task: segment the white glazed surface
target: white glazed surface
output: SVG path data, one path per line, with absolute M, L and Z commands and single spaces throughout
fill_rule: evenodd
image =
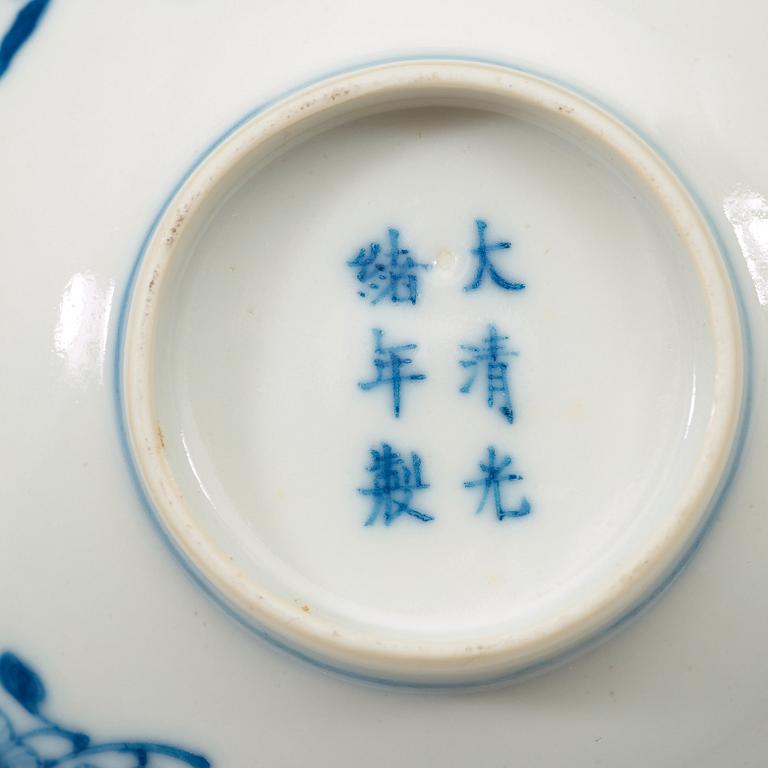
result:
M 751 276 L 764 274 L 765 240 L 760 224 L 768 167 L 764 151 L 763 40 L 767 12 L 758 4 L 741 2 L 724 9 L 694 4 L 585 4 L 547 3 L 517 8 L 506 3 L 437 4 L 274 5 L 139 3 L 114 7 L 54 2 L 40 29 L 0 83 L 4 220 L 1 237 L 5 279 L 0 290 L 6 372 L 2 382 L 3 531 L 0 552 L 3 645 L 25 654 L 46 674 L 57 709 L 101 732 L 168 735 L 211 756 L 218 765 L 389 765 L 395 740 L 401 764 L 588 766 L 762 765 L 766 752 L 765 644 L 768 630 L 760 599 L 768 579 L 762 462 L 767 442 L 762 393 L 764 356 L 756 354 L 753 418 L 743 462 L 717 523 L 682 577 L 657 605 L 621 635 L 565 667 L 511 688 L 474 695 L 425 696 L 370 689 L 323 675 L 258 643 L 215 608 L 179 569 L 141 510 L 115 434 L 112 361 L 117 308 L 142 236 L 165 196 L 203 147 L 253 105 L 319 73 L 383 56 L 456 51 L 523 64 L 570 82 L 610 104 L 667 153 L 698 193 L 729 250 L 751 320 L 755 350 L 764 344 L 763 300 Z
M 321 82 L 254 116 L 210 154 L 170 203 L 143 252 L 131 293 L 120 357 L 125 424 L 138 471 L 162 525 L 194 567 L 255 625 L 329 664 L 396 681 L 452 684 L 498 678 L 552 660 L 621 619 L 685 557 L 724 481 L 741 408 L 743 347 L 735 304 L 721 256 L 680 185 L 637 138 L 593 106 L 549 83 L 494 65 L 426 60 L 380 65 Z M 403 520 L 390 532 L 362 528 L 361 467 L 381 440 L 421 456 L 429 492 L 413 504 L 434 516 L 427 527 Z M 385 228 L 382 221 L 402 229 L 399 244 L 432 269 L 419 276 L 416 302 L 373 304 L 351 277 L 347 257 Z M 458 398 L 459 343 L 478 343 L 493 324 L 516 352 L 508 371 L 513 423 L 474 397 Z M 356 385 L 370 366 L 371 327 L 380 326 L 395 343 L 417 340 L 408 370 L 429 372 L 415 390 L 403 380 L 403 418 L 394 418 L 386 392 L 364 393 Z M 498 521 L 492 502 L 480 519 L 461 479 L 475 474 L 489 447 L 515 456 L 523 480 L 500 491 L 499 505 L 532 504 L 533 516 Z M 513 247 L 492 258 L 498 269 L 526 282 L 519 294 L 487 282 L 471 293 L 473 212 L 487 220 L 489 242 L 509 231 Z

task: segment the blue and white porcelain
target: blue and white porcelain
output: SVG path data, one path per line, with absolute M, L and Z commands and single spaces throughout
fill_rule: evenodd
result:
M 118 352 L 123 426 L 146 499 L 172 544 L 205 584 L 256 629 L 299 654 L 368 679 L 429 686 L 496 681 L 540 668 L 620 623 L 676 572 L 704 529 L 728 480 L 738 443 L 744 391 L 743 336 L 726 263 L 694 202 L 651 149 L 612 116 L 561 87 L 519 71 L 485 63 L 427 59 L 365 68 L 307 87 L 248 118 L 201 161 L 165 208 L 139 257 Z
M 82 3 L 0 0 L 0 145 L 5 375 L 0 399 L 5 493 L 0 555 L 0 766 L 343 765 L 562 765 L 761 765 L 766 758 L 762 592 L 768 580 L 763 522 L 765 226 L 761 28 L 762 9 L 745 0 L 723 14 L 696 7 L 570 6 L 553 0 L 535 8 L 483 1 L 480 6 L 335 4 L 331 7 L 228 4 L 100 6 Z

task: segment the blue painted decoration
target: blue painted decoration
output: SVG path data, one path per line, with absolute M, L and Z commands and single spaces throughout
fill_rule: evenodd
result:
M 432 265 L 418 262 L 410 255 L 409 249 L 401 248 L 399 242 L 400 234 L 397 229 L 388 228 L 388 250 L 382 252 L 381 244 L 377 242 L 370 244 L 368 248 L 361 248 L 357 256 L 346 262 L 348 266 L 357 268 L 356 277 L 361 285 L 358 295 L 362 298 L 372 297 L 371 304 L 376 304 L 388 297 L 392 303 L 404 303 L 416 304 L 419 293 L 418 270 L 429 270 Z
M 279 649 L 322 670 L 345 674 L 360 681 L 407 690 L 448 690 L 467 687 L 467 683 L 417 682 L 353 672 L 306 654 L 270 634 L 266 634 L 243 614 L 236 611 L 215 592 L 200 574 L 191 569 L 161 525 L 141 483 L 135 457 L 129 447 L 128 430 L 125 420 L 125 398 L 122 389 L 125 347 L 124 343 L 129 307 L 136 275 L 151 241 L 151 236 L 161 215 L 169 209 L 177 193 L 196 168 L 199 158 L 185 173 L 168 195 L 149 229 L 132 265 L 121 300 L 113 362 L 113 402 L 122 453 L 129 469 L 135 490 L 145 510 L 168 549 L 195 580 L 196 584 L 232 618 Z M 551 658 L 534 660 L 523 668 L 488 679 L 475 679 L 478 684 L 499 684 L 522 679 L 569 659 L 600 641 L 623 626 L 656 599 L 690 563 L 691 559 L 709 532 L 731 490 L 746 443 L 745 439 L 754 401 L 753 346 L 743 298 L 737 289 L 736 297 L 744 334 L 747 369 L 745 377 L 744 405 L 739 422 L 733 451 L 725 479 L 711 505 L 708 516 L 698 534 L 662 582 L 632 608 L 617 618 L 613 624 L 597 634 L 586 638 L 575 648 L 565 649 Z M 734 274 L 727 250 L 714 222 L 703 208 L 701 200 L 684 180 L 682 185 L 695 199 L 705 218 L 732 281 Z M 234 123 L 205 150 L 204 157 L 217 148 L 253 117 L 259 115 L 279 99 L 274 99 L 259 105 Z M 511 71 L 522 72 L 541 78 L 551 77 L 549 73 L 514 66 L 508 61 L 462 56 L 449 57 L 461 63 L 493 64 Z M 315 82 L 330 76 L 348 74 L 358 67 L 323 73 Z M 402 57 L 367 62 L 365 66 L 388 64 L 401 61 Z M 413 54 L 412 60 L 429 59 L 427 55 Z M 560 83 L 573 91 L 579 90 L 571 83 Z M 654 144 L 648 136 L 642 137 L 648 144 Z M 664 156 L 659 147 L 653 146 L 654 151 Z M 593 101 L 592 95 L 581 93 L 585 97 Z M 610 113 L 626 123 L 624 117 Z M 290 91 L 282 94 L 280 98 L 291 95 Z
M 494 283 L 503 289 L 517 291 L 525 288 L 525 284 L 518 282 L 512 282 L 507 280 L 497 271 L 491 258 L 490 254 L 496 251 L 511 249 L 511 241 L 501 241 L 490 245 L 486 243 L 486 236 L 487 222 L 478 218 L 475 222 L 479 244 L 470 252 L 477 257 L 478 261 L 476 272 L 472 282 L 464 287 L 464 291 L 473 291 L 479 288 L 486 272 Z
M 508 364 L 504 359 L 513 356 L 518 356 L 517 352 L 506 348 L 505 343 L 510 337 L 500 335 L 494 325 L 489 325 L 487 335 L 479 345 L 467 344 L 460 345 L 461 349 L 470 354 L 469 358 L 460 360 L 461 367 L 470 370 L 470 376 L 460 390 L 463 394 L 468 394 L 474 385 L 480 369 L 484 367 L 487 389 L 487 403 L 489 408 L 494 408 L 498 398 L 500 402 L 498 410 L 510 424 L 514 422 L 514 417 L 508 380 Z
M 522 480 L 522 476 L 515 473 L 504 473 L 505 469 L 511 465 L 512 461 L 511 456 L 505 456 L 500 464 L 496 464 L 496 451 L 494 447 L 489 447 L 487 463 L 480 462 L 479 466 L 483 474 L 483 478 L 464 482 L 464 487 L 469 489 L 481 486 L 483 487 L 483 495 L 476 511 L 478 515 L 485 506 L 492 491 L 497 519 L 501 521 L 509 517 L 522 517 L 531 513 L 531 505 L 528 499 L 524 496 L 518 509 L 505 510 L 502 505 L 500 486 L 502 482 L 508 482 Z
M 385 347 L 383 343 L 384 333 L 381 329 L 373 329 L 374 343 L 374 358 L 373 363 L 376 375 L 374 381 L 359 382 L 358 386 L 366 392 L 388 383 L 392 388 L 394 418 L 399 418 L 401 409 L 402 386 L 405 381 L 421 381 L 426 379 L 426 375 L 422 373 L 403 374 L 402 370 L 412 364 L 412 359 L 401 354 L 417 349 L 417 345 L 413 343 Z
M 0 41 L 0 78 L 4 75 L 14 57 L 36 29 L 39 21 L 51 0 L 29 0 L 19 11 L 10 27 Z
M 412 497 L 416 491 L 431 487 L 422 481 L 421 470 L 421 458 L 415 453 L 411 453 L 411 467 L 386 443 L 382 443 L 380 448 L 371 448 L 371 463 L 367 470 L 373 475 L 372 486 L 358 490 L 362 495 L 371 497 L 373 501 L 373 508 L 364 526 L 372 526 L 380 516 L 387 527 L 397 518 L 405 514 L 423 522 L 430 522 L 435 518 L 428 514 L 418 511 L 411 507 Z
M 16 720 L 23 718 L 32 724 L 23 728 L 16 726 L 5 710 L 0 709 L 0 768 L 56 768 L 61 765 L 70 768 L 100 768 L 118 764 L 127 768 L 142 768 L 172 764 L 181 764 L 197 768 L 210 768 L 211 763 L 204 757 L 173 746 L 152 742 L 127 741 L 94 743 L 88 734 L 66 728 L 43 714 L 42 707 L 46 698 L 46 690 L 42 680 L 32 668 L 12 652 L 4 652 L 0 657 L 0 685 L 23 711 Z

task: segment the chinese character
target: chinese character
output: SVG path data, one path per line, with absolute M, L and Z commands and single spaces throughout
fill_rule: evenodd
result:
M 402 383 L 408 381 L 418 381 L 426 379 L 426 375 L 421 373 L 402 375 L 402 369 L 413 363 L 411 358 L 403 356 L 399 353 L 417 349 L 417 344 L 405 344 L 387 347 L 382 346 L 384 333 L 381 329 L 373 329 L 375 346 L 373 363 L 376 373 L 376 379 L 372 381 L 359 383 L 359 387 L 365 391 L 373 389 L 384 384 L 391 384 L 393 396 L 393 409 L 395 417 L 399 419 L 400 413 Z
M 463 368 L 471 369 L 470 377 L 460 389 L 463 394 L 468 394 L 473 386 L 482 363 L 486 364 L 487 398 L 488 407 L 493 408 L 498 397 L 501 401 L 498 409 L 511 425 L 514 420 L 514 416 L 507 378 L 508 365 L 503 359 L 512 356 L 517 356 L 517 352 L 505 348 L 504 342 L 508 340 L 509 336 L 500 336 L 494 325 L 489 325 L 487 337 L 483 339 L 482 346 L 461 344 L 459 348 L 471 354 L 471 358 L 459 361 Z
M 492 489 L 495 505 L 497 518 L 500 521 L 508 517 L 521 517 L 527 515 L 531 512 L 531 505 L 527 498 L 523 497 L 520 507 L 515 510 L 504 510 L 502 505 L 500 487 L 501 482 L 521 480 L 522 476 L 514 473 L 502 474 L 503 470 L 511 465 L 512 459 L 508 455 L 497 466 L 495 448 L 488 447 L 488 464 L 480 462 L 479 466 L 485 476 L 480 480 L 464 481 L 465 488 L 472 488 L 483 485 L 484 489 L 482 497 L 476 512 L 480 513 L 486 504 L 490 492 Z
M 511 242 L 503 241 L 488 245 L 485 239 L 485 232 L 488 223 L 477 218 L 476 223 L 478 238 L 478 246 L 470 252 L 478 257 L 478 265 L 473 281 L 464 287 L 465 292 L 475 290 L 481 285 L 484 273 L 488 272 L 493 282 L 502 288 L 508 290 L 520 290 L 525 288 L 525 284 L 517 282 L 510 282 L 500 275 L 494 266 L 490 257 L 490 253 L 511 248 Z
M 409 302 L 415 305 L 418 295 L 418 269 L 430 269 L 431 265 L 416 262 L 407 249 L 400 248 L 399 243 L 400 232 L 390 227 L 388 231 L 389 248 L 388 252 L 382 252 L 380 243 L 372 243 L 367 250 L 363 247 L 354 259 L 347 261 L 348 266 L 358 268 L 356 275 L 357 279 L 362 285 L 362 289 L 358 291 L 358 295 L 364 298 L 369 294 L 373 296 L 371 303 L 376 304 L 388 296 L 393 303 Z
M 371 463 L 367 470 L 374 475 L 371 488 L 358 489 L 363 496 L 371 496 L 373 500 L 373 510 L 365 522 L 366 526 L 372 526 L 379 516 L 383 514 L 384 524 L 388 526 L 403 513 L 425 522 L 433 521 L 433 516 L 416 510 L 411 507 L 411 500 L 415 491 L 429 488 L 428 484 L 423 483 L 421 477 L 421 458 L 415 453 L 411 453 L 411 467 L 386 443 L 381 443 L 381 450 L 371 449 Z

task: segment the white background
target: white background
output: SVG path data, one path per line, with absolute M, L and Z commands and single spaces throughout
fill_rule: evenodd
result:
M 768 7 L 758 2 L 455 2 L 449 1 L 327 2 L 204 0 L 54 0 L 39 29 L 0 81 L 0 348 L 3 358 L 0 380 L 0 646 L 22 653 L 47 679 L 50 715 L 101 738 L 156 738 L 206 752 L 218 766 L 513 766 L 708 767 L 763 766 L 768 758 L 768 687 L 766 683 L 768 532 L 764 517 L 766 440 L 764 315 L 722 202 L 739 184 L 768 195 L 765 33 Z M 155 533 L 134 492 L 116 434 L 112 389 L 116 311 L 143 234 L 167 194 L 200 151 L 245 112 L 283 90 L 332 70 L 385 57 L 424 53 L 461 53 L 505 60 L 563 79 L 610 105 L 666 153 L 700 196 L 728 245 L 751 314 L 755 348 L 755 409 L 742 468 L 714 529 L 685 573 L 660 602 L 620 635 L 565 667 L 514 687 L 476 694 L 420 695 L 369 688 L 327 676 L 267 648 L 223 615 L 184 574 Z M 0 0 L 1 18 L 10 18 L 20 2 Z

